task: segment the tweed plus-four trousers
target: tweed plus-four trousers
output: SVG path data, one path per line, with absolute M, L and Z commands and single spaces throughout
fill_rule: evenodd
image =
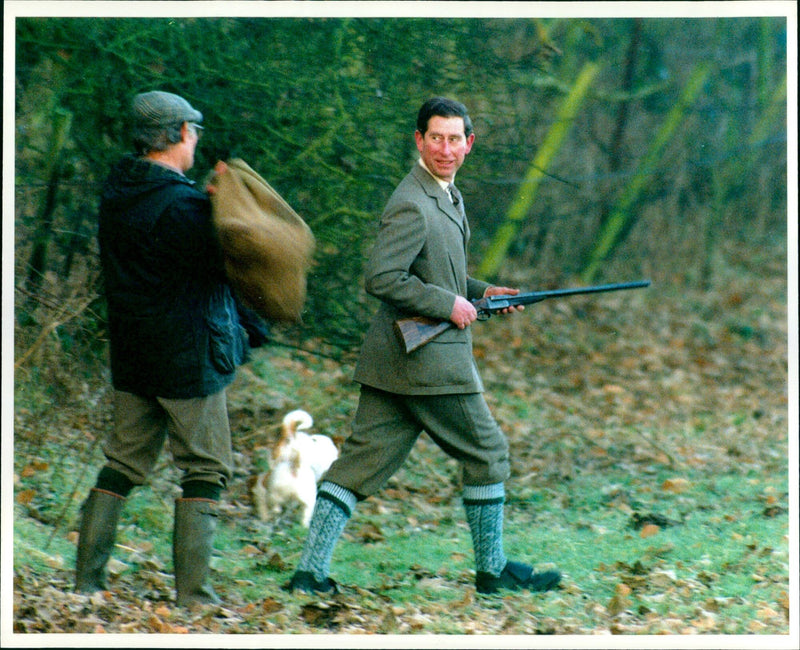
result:
M 105 443 L 103 450 L 107 460 L 106 466 L 121 472 L 136 485 L 143 484 L 155 465 L 167 437 L 175 465 L 184 472 L 180 482 L 202 481 L 225 488 L 231 478 L 233 464 L 226 395 L 224 390 L 209 396 L 185 399 L 148 398 L 121 391 L 114 391 L 114 426 Z
M 510 471 L 507 440 L 494 419 L 481 393 L 442 395 L 398 395 L 362 386 L 358 408 L 354 419 L 351 436 L 345 441 L 341 454 L 325 476 L 326 480 L 346 488 L 363 499 L 377 492 L 402 465 L 423 429 L 450 456 L 460 462 L 463 472 L 463 485 L 483 485 L 501 483 L 507 479 Z

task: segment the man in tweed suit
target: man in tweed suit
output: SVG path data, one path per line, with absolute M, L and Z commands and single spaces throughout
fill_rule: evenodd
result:
M 354 378 L 362 388 L 352 431 L 338 459 L 324 477 L 299 566 L 290 583 L 292 590 L 334 592 L 337 586 L 328 576 L 333 549 L 357 502 L 378 491 L 403 463 L 423 430 L 462 467 L 463 501 L 473 540 L 477 570 L 476 587 L 480 593 L 494 593 L 501 588 L 543 591 L 557 586 L 561 576 L 556 572 L 534 573 L 530 566 L 505 559 L 502 542 L 504 483 L 509 474 L 508 444 L 483 399 L 483 388 L 472 354 L 471 324 L 478 317 L 471 300 L 488 295 L 517 293 L 516 288 L 496 287 L 467 276 L 468 225 L 462 199 L 452 180 L 476 140 L 465 106 L 443 97 L 428 100 L 419 110 L 415 139 L 421 158 L 392 194 L 384 211 L 374 248 L 366 267 L 366 289 L 382 302 L 364 341 Z M 394 320 L 411 314 L 452 321 L 455 326 L 421 348 L 407 354 L 393 331 Z

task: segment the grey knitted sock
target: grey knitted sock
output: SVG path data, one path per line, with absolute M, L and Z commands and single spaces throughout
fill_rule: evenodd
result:
M 328 577 L 332 555 L 336 544 L 356 504 L 357 499 L 354 493 L 338 485 L 324 481 L 319 488 L 316 503 L 309 527 L 309 533 L 298 566 L 298 571 L 310 571 L 316 580 L 321 581 Z
M 507 564 L 503 545 L 504 483 L 497 483 L 488 485 L 464 485 L 462 497 L 465 510 L 472 537 L 477 571 L 489 573 L 498 577 Z

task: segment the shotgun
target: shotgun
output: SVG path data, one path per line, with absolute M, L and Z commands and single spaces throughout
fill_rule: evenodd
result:
M 579 288 L 570 288 L 530 292 L 513 295 L 501 295 L 489 296 L 471 301 L 478 312 L 478 320 L 488 320 L 492 315 L 510 307 L 536 303 L 547 299 L 574 295 L 626 290 L 646 287 L 651 284 L 649 280 L 598 285 Z M 412 316 L 395 320 L 394 329 L 407 354 L 426 344 L 443 332 L 455 326 L 450 320 L 437 320 L 422 316 Z

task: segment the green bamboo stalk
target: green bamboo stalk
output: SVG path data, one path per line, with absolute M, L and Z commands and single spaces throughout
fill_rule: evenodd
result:
M 672 135 L 683 120 L 686 111 L 695 100 L 702 89 L 711 69 L 709 64 L 700 64 L 693 71 L 678 101 L 673 107 L 655 137 L 645 157 L 642 161 L 638 171 L 624 191 L 617 205 L 602 228 L 595 245 L 581 274 L 583 282 L 592 282 L 597 274 L 601 265 L 617 242 L 620 235 L 633 216 L 629 210 L 639 197 L 651 172 L 655 167 Z
M 786 108 L 787 88 L 787 77 L 784 75 L 781 82 L 776 87 L 774 93 L 762 108 L 763 111 L 761 117 L 754 127 L 748 142 L 754 146 L 766 138 L 775 121 Z
M 758 113 L 763 111 L 767 105 L 769 92 L 769 81 L 772 77 L 771 62 L 771 41 L 772 43 L 771 19 L 767 17 L 761 17 L 759 20 L 759 27 L 756 64 L 756 105 Z
M 600 68 L 596 63 L 589 63 L 584 66 L 558 111 L 556 120 L 549 130 L 530 166 L 513 202 L 507 212 L 505 220 L 496 233 L 485 254 L 478 270 L 479 277 L 492 277 L 504 262 L 509 248 L 521 225 L 528 213 L 536 195 L 541 180 L 546 175 L 547 169 L 562 143 L 593 80 Z

